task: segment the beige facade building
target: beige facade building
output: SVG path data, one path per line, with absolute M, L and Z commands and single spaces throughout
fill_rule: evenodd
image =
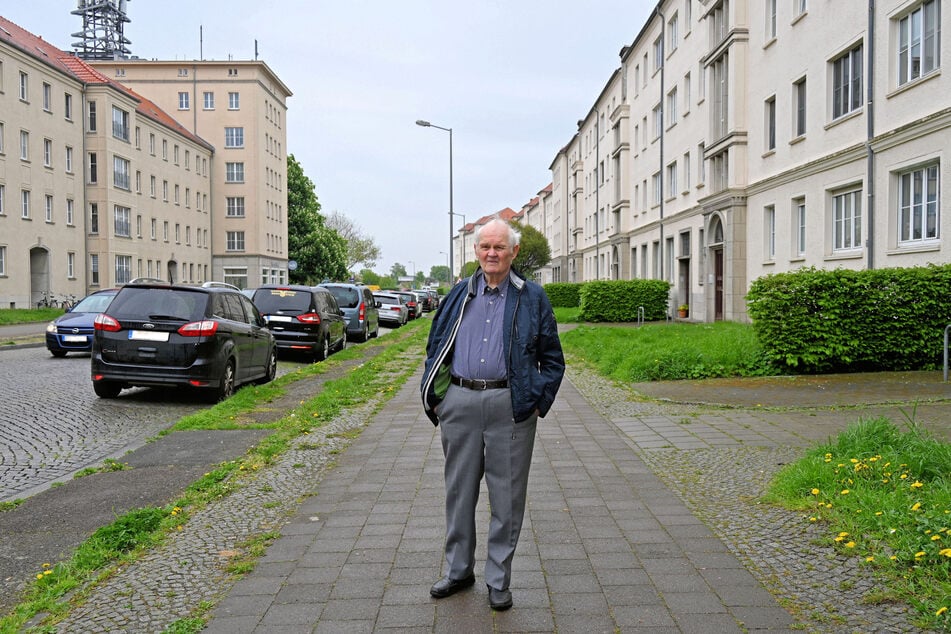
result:
M 215 157 L 211 171 L 211 228 L 212 278 L 244 288 L 254 288 L 261 284 L 286 282 L 288 278 L 286 187 L 287 168 L 286 103 L 292 93 L 263 61 L 152 61 L 132 58 L 113 61 L 96 61 L 91 64 L 104 74 L 146 96 L 170 113 L 191 132 L 215 146 Z
M 940 0 L 914 0 L 823 2 L 816 0 L 668 0 L 659 2 L 631 45 L 621 50 L 621 65 L 610 78 L 569 142 L 553 159 L 549 239 L 554 260 L 541 278 L 556 281 L 651 278 L 671 281 L 671 306 L 689 303 L 691 318 L 746 320 L 745 295 L 751 282 L 762 275 L 805 267 L 883 268 L 950 262 L 951 248 L 941 233 L 942 173 L 948 173 L 942 150 L 951 144 L 951 105 L 948 80 L 941 75 L 941 38 L 951 31 L 951 12 L 941 12 Z

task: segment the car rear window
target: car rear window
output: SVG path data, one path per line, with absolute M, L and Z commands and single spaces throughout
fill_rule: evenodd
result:
M 260 289 L 255 293 L 253 301 L 262 314 L 272 314 L 280 312 L 298 314 L 310 311 L 312 293 L 308 291 L 300 291 L 289 289 L 280 288 L 278 289 Z
M 397 305 L 401 302 L 398 297 L 377 295 L 373 296 L 383 304 L 392 305 Z
M 354 308 L 358 306 L 360 301 L 360 293 L 357 289 L 349 287 L 327 286 L 326 288 L 332 293 L 336 300 L 338 305 L 342 308 Z
M 145 288 L 125 287 L 116 296 L 108 308 L 109 315 L 120 320 L 126 319 L 139 320 L 177 319 L 184 321 L 195 321 L 203 318 L 209 297 L 207 293 L 190 291 L 183 289 L 161 288 Z

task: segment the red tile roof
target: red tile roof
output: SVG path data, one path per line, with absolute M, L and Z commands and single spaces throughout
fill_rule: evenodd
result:
M 41 62 L 46 64 L 57 70 L 73 77 L 85 85 L 105 85 L 127 95 L 137 102 L 136 112 L 212 151 L 212 145 L 191 132 L 150 100 L 106 76 L 83 60 L 58 48 L 6 19 L 0 16 L 0 40 L 20 50 Z

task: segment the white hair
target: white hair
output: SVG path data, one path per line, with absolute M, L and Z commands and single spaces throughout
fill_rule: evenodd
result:
M 513 248 L 520 244 L 521 232 L 516 229 L 512 224 L 495 215 L 489 219 L 486 223 L 478 227 L 475 232 L 474 238 L 476 245 L 480 242 L 482 231 L 487 227 L 494 224 L 500 224 L 506 228 L 508 232 L 508 238 L 509 246 Z

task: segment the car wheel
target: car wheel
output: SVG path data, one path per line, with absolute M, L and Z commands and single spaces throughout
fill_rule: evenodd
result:
M 334 348 L 334 352 L 339 352 L 344 350 L 346 346 L 347 340 L 345 332 L 344 335 L 341 337 L 339 345 L 338 345 Z
M 221 375 L 218 388 L 213 389 L 210 399 L 213 402 L 219 402 L 225 400 L 233 395 L 235 390 L 235 368 L 234 361 L 229 359 Z
M 364 326 L 360 339 L 361 342 L 365 342 L 369 340 L 370 336 L 369 327 L 368 323 L 365 323 Z
M 330 353 L 330 346 L 329 335 L 323 339 L 319 348 L 315 350 L 315 361 L 321 361 L 327 359 Z
M 376 328 L 373 332 L 371 336 L 376 339 L 379 335 L 379 322 L 377 322 L 377 326 Z
M 121 385 L 122 384 L 110 381 L 99 381 L 93 383 L 94 390 L 98 397 L 108 399 L 112 399 L 117 397 L 121 391 Z
M 277 355 L 276 350 L 271 350 L 266 367 L 266 372 L 264 376 L 255 383 L 259 384 L 265 384 L 271 382 L 276 378 L 277 368 Z
M 50 349 L 50 353 L 51 353 L 53 357 L 60 358 L 66 357 L 67 355 L 67 351 L 58 349 Z

